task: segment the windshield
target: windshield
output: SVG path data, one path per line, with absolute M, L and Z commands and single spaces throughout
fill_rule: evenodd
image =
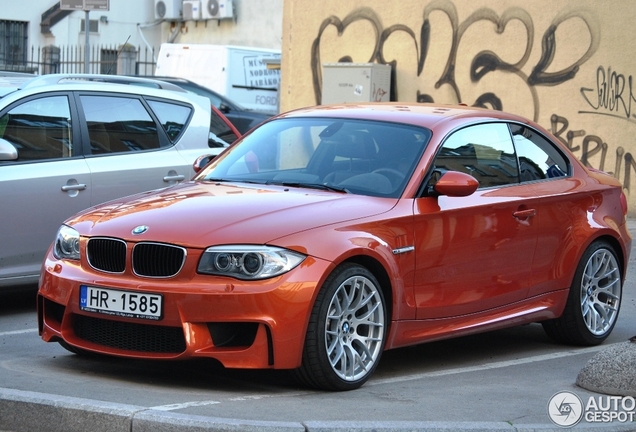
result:
M 308 118 L 280 118 L 260 126 L 234 147 L 225 152 L 198 176 L 196 180 L 213 181 L 244 182 L 262 184 L 276 184 L 294 187 L 325 189 L 346 193 L 396 198 L 401 195 L 430 137 L 429 129 L 384 122 L 342 119 Z

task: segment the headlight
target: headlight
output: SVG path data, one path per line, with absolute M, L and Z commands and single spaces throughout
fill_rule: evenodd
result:
M 62 225 L 59 229 L 56 236 L 53 249 L 54 256 L 58 259 L 70 259 L 79 260 L 80 258 L 79 246 L 80 236 L 76 230 L 65 225 Z
M 228 276 L 240 279 L 253 280 L 274 277 L 289 271 L 302 262 L 306 258 L 302 254 L 281 248 L 264 246 L 236 245 L 232 246 L 216 246 L 206 249 L 200 260 L 198 268 L 199 273 Z

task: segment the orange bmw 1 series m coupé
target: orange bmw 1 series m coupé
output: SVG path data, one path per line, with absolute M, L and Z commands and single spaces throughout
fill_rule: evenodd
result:
M 610 334 L 618 318 L 631 241 L 626 224 L 627 202 L 619 180 L 583 165 L 555 137 L 536 123 L 515 115 L 478 108 L 421 104 L 376 103 L 306 108 L 279 115 L 256 128 L 206 165 L 191 181 L 105 203 L 82 212 L 64 221 L 43 263 L 38 295 L 39 332 L 44 341 L 56 341 L 77 354 L 99 354 L 140 359 L 172 360 L 211 357 L 228 368 L 290 369 L 305 385 L 330 390 L 348 390 L 360 387 L 372 376 L 384 350 L 539 321 L 550 337 L 567 344 L 598 345 Z

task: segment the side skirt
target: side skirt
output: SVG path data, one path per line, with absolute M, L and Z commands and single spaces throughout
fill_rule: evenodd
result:
M 385 349 L 390 349 L 461 336 L 473 334 L 556 318 L 561 314 L 565 306 L 569 290 L 565 289 L 541 295 L 503 307 L 489 310 L 479 313 L 456 317 L 422 320 L 409 320 L 392 322 Z

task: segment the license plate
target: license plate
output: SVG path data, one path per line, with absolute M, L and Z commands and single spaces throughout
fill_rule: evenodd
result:
M 85 311 L 101 313 L 131 318 L 137 318 L 155 320 L 160 320 L 162 317 L 162 296 L 158 294 L 144 293 L 134 292 L 82 285 L 80 288 L 80 309 Z

